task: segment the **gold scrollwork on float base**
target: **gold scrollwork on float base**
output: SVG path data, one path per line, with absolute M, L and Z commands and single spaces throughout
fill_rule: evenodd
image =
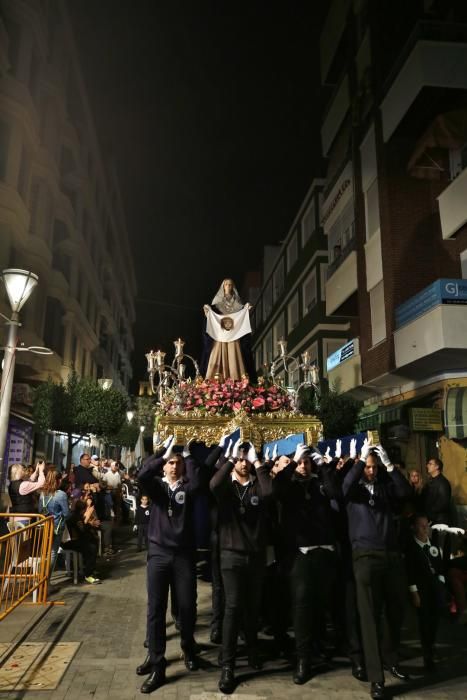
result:
M 240 411 L 234 415 L 210 415 L 203 412 L 194 410 L 172 415 L 160 414 L 156 415 L 156 431 L 154 437 L 154 447 L 162 442 L 170 435 L 175 435 L 175 444 L 184 445 L 191 440 L 204 443 L 209 446 L 217 444 L 223 434 L 231 432 L 236 428 L 240 428 L 241 439 L 252 443 L 258 451 L 264 443 L 271 442 L 282 439 L 291 434 L 304 433 L 306 444 L 311 445 L 316 445 L 322 431 L 322 424 L 315 416 L 298 414 L 287 412 L 279 412 L 259 414 L 250 414 Z

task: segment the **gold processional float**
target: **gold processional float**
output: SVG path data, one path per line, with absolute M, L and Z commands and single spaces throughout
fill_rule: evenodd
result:
M 267 377 L 259 377 L 257 385 L 251 385 L 247 375 L 243 375 L 241 380 L 224 379 L 220 374 L 208 381 L 201 377 L 196 360 L 183 352 L 184 340 L 174 340 L 175 356 L 171 364 L 165 363 L 166 353 L 160 350 L 146 353 L 151 390 L 157 398 L 154 438 L 155 447 L 173 433 L 176 444 L 185 445 L 190 441 L 201 442 L 209 446 L 217 444 L 222 436 L 240 428 L 241 441 L 250 441 L 258 451 L 264 443 L 271 443 L 303 432 L 307 444 L 315 446 L 322 437 L 322 424 L 316 416 L 301 414 L 298 408 L 298 395 L 302 388 L 314 388 L 317 407 L 319 400 L 319 369 L 310 359 L 308 351 L 301 354 L 301 361 L 287 354 L 286 340 L 281 339 L 278 343 L 281 355 L 268 369 Z M 304 381 L 295 388 L 285 388 L 290 372 L 303 372 Z M 187 360 L 194 366 L 195 379 L 186 378 L 186 364 Z

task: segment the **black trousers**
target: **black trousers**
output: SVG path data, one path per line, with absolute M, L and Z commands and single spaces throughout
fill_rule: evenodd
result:
M 166 618 L 169 588 L 172 581 L 175 591 L 178 604 L 181 641 L 181 647 L 184 652 L 192 652 L 196 614 L 196 576 L 194 552 L 190 550 L 180 550 L 161 547 L 152 545 L 147 564 L 147 588 L 148 594 L 147 633 L 148 649 L 151 662 L 154 667 L 165 666 L 166 636 Z
M 220 556 L 221 570 L 225 595 L 225 610 L 223 624 L 222 664 L 233 667 L 235 663 L 237 640 L 240 623 L 242 621 L 247 646 L 250 652 L 254 650 L 257 643 L 258 621 L 258 614 L 260 606 L 262 584 L 265 568 L 265 552 L 253 553 L 246 553 L 224 550 Z
M 98 545 L 96 540 L 89 538 L 82 537 L 82 538 L 75 540 L 71 540 L 63 544 L 63 549 L 75 551 L 81 553 L 83 560 L 84 575 L 87 577 L 92 575 L 96 567 L 96 563 L 98 550 Z
M 148 546 L 148 530 L 149 524 L 139 524 L 137 532 L 137 545 L 138 551 L 142 551 L 143 545 L 147 550 Z
M 379 551 L 353 550 L 353 562 L 356 585 L 358 609 L 360 617 L 361 630 L 367 675 L 370 682 L 384 682 L 383 660 L 389 666 L 396 665 L 400 640 L 400 634 L 404 614 L 406 595 L 405 575 L 402 561 L 398 552 Z M 383 613 L 385 614 L 386 632 L 383 645 L 383 633 L 382 629 Z
M 441 610 L 435 582 L 433 581 L 432 585 L 427 585 L 424 589 L 419 591 L 421 606 L 417 610 L 420 640 L 424 659 L 432 659 Z
M 293 628 L 294 628 L 297 657 L 309 660 L 312 653 L 314 643 L 318 643 L 325 624 L 325 618 L 326 610 L 330 611 L 332 594 L 337 572 L 337 562 L 336 553 L 329 550 L 318 548 L 307 553 L 297 552 L 293 561 L 290 572 L 290 582 L 292 602 Z
M 212 606 L 211 629 L 213 631 L 221 630 L 224 616 L 225 601 L 224 590 L 221 571 L 219 546 L 217 534 L 211 536 L 211 556 L 212 598 Z

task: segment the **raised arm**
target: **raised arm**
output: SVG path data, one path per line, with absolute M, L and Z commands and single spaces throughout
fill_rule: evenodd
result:
M 159 479 L 161 475 L 164 462 L 164 458 L 153 455 L 144 461 L 143 465 L 138 475 L 138 484 L 140 488 L 153 498 L 158 496 L 159 490 Z

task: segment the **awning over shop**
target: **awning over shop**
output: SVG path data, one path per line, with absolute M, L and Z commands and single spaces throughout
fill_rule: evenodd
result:
M 438 115 L 418 141 L 407 166 L 408 173 L 414 177 L 432 179 L 439 179 L 446 166 L 445 150 L 458 149 L 467 142 L 467 109 L 461 109 Z
M 467 438 L 467 387 L 457 387 L 448 389 L 446 396 L 445 409 L 445 419 L 446 437 L 456 439 L 463 439 Z
M 421 404 L 427 406 L 427 399 L 432 406 L 433 392 L 431 395 L 422 397 L 414 397 L 410 399 L 403 400 L 391 405 L 381 406 L 376 407 L 374 411 L 360 417 L 356 424 L 356 431 L 378 430 L 382 424 L 396 423 L 409 424 L 409 415 L 406 407 L 414 407 Z
M 369 414 L 360 418 L 356 424 L 356 430 L 360 432 L 370 430 L 378 430 L 381 424 L 396 422 L 401 420 L 401 413 L 403 405 L 408 402 L 400 402 L 399 404 L 391 406 L 381 407 Z

